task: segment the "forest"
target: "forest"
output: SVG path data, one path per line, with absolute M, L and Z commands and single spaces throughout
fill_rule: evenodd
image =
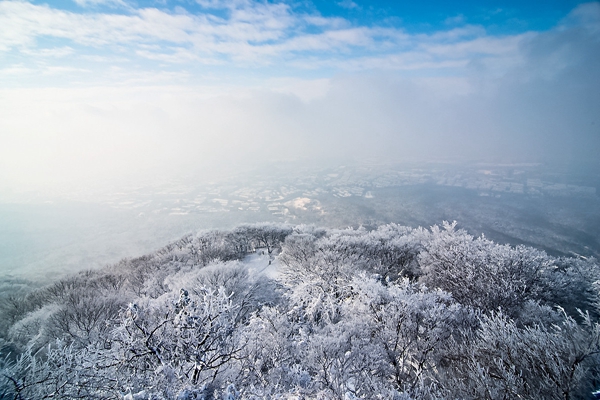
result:
M 596 259 L 555 257 L 533 247 L 498 244 L 482 236 L 476 237 L 446 221 L 427 229 L 388 224 L 367 228 L 327 229 L 313 226 L 270 223 L 247 224 L 228 231 L 214 230 L 188 235 L 148 255 L 123 260 L 103 268 L 81 272 L 37 288 L 22 287 L 3 291 L 0 300 L 0 399 L 42 399 L 47 398 L 147 400 L 154 399 L 201 400 L 278 399 L 593 399 L 600 385 L 600 267 Z

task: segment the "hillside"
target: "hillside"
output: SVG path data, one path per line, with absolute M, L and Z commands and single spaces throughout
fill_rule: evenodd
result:
M 328 229 L 307 225 L 263 223 L 243 225 L 228 231 L 205 231 L 184 237 L 151 254 L 74 275 L 35 290 L 15 285 L 3 290 L 0 311 L 0 399 L 78 398 L 95 399 L 457 399 L 588 399 L 600 386 L 600 267 L 595 259 L 556 257 L 531 247 L 498 244 L 483 237 L 474 237 L 449 222 L 427 229 L 386 224 L 370 229 Z

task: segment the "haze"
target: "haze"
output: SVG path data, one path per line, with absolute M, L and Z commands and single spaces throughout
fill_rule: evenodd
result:
M 488 398 L 600 398 L 600 1 L 560 0 L 429 0 L 0 0 L 0 398 L 246 399 L 251 398 L 389 399 Z
M 47 194 L 120 182 L 125 184 L 178 176 L 208 176 L 224 168 L 247 168 L 267 161 L 352 159 L 375 158 L 381 160 L 470 160 L 490 162 L 548 162 L 575 163 L 597 169 L 600 120 L 600 3 L 552 2 L 540 9 L 519 3 L 430 5 L 421 8 L 349 1 L 339 3 L 227 1 L 168 2 L 82 1 L 73 2 L 1 1 L 0 13 L 0 197 L 9 201 L 29 192 Z
M 370 1 L 132 1 L 126 0 L 24 1 L 0 0 L 0 273 L 48 278 L 149 253 L 189 232 L 211 228 L 227 229 L 246 222 L 310 223 L 331 227 L 375 225 L 393 222 L 416 227 L 457 220 L 460 227 L 503 243 L 533 245 L 557 255 L 600 255 L 600 120 L 600 2 L 546 1 L 542 7 L 532 2 L 432 2 L 417 4 Z

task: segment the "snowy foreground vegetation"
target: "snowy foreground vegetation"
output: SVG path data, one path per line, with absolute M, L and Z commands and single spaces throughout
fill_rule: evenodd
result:
M 531 247 L 498 245 L 484 238 L 475 238 L 447 223 L 440 227 L 413 229 L 391 224 L 369 231 L 363 229 L 329 230 L 312 227 L 269 224 L 246 225 L 229 232 L 213 231 L 190 235 L 150 255 L 126 260 L 100 270 L 85 272 L 30 292 L 3 295 L 0 319 L 0 399 L 82 398 L 89 399 L 462 399 L 589 399 L 600 386 L 600 268 L 595 260 L 551 257 Z

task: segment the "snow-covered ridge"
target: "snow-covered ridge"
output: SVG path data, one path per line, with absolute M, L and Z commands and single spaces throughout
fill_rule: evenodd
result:
M 28 293 L 3 293 L 0 311 L 1 398 L 246 399 L 370 399 L 589 398 L 600 380 L 600 353 L 599 296 L 600 268 L 594 259 L 556 258 L 526 246 L 511 247 L 470 235 L 449 222 L 423 230 L 389 224 L 373 229 L 325 229 L 312 226 L 267 223 L 241 226 L 231 231 L 208 231 L 184 237 L 151 254 L 73 276 Z

